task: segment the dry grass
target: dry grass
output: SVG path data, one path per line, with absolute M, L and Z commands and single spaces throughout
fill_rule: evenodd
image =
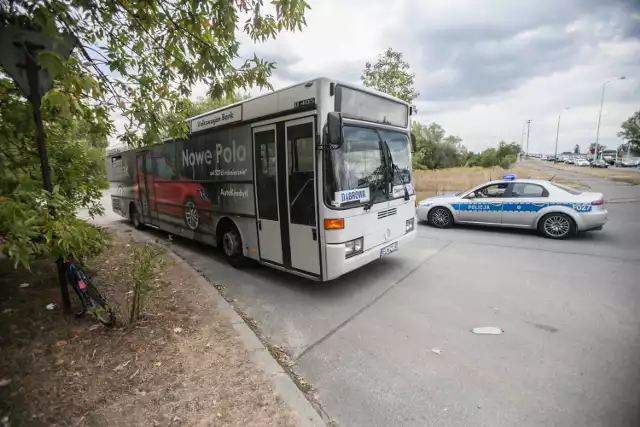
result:
M 112 329 L 97 327 L 91 319 L 65 318 L 58 310 L 46 311 L 45 304 L 59 299 L 55 270 L 50 261 L 36 262 L 31 272 L 11 268 L 5 260 L 0 260 L 0 380 L 10 380 L 9 384 L 0 387 L 0 416 L 10 413 L 11 426 L 233 426 L 296 426 L 295 416 L 274 393 L 270 383 L 253 363 L 235 331 L 225 318 L 218 314 L 209 296 L 192 282 L 197 273 L 167 257 L 166 269 L 155 286 L 155 298 L 148 308 L 148 315 L 138 324 Z M 119 306 L 128 287 L 122 283 L 123 271 L 136 244 L 127 235 L 119 235 L 101 258 L 91 263 L 100 289 L 110 304 Z M 28 287 L 20 288 L 20 283 L 29 283 Z M 117 307 L 120 315 L 124 307 Z
M 476 167 L 463 167 L 423 171 L 413 171 L 413 177 L 414 185 L 419 199 L 431 196 L 462 191 L 469 189 L 488 181 L 499 179 L 504 175 L 508 173 L 514 173 L 518 178 L 529 179 L 542 179 L 546 180 L 550 179 L 554 175 L 517 165 L 512 169 L 506 171 L 499 167 L 488 168 Z M 554 179 L 554 181 L 580 189 L 584 189 L 589 188 L 584 185 L 576 182 L 559 179 Z

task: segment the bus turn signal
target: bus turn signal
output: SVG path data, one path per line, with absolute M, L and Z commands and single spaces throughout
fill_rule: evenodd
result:
M 324 222 L 324 228 L 327 230 L 331 230 L 344 229 L 344 219 L 340 218 L 341 219 L 325 219 Z

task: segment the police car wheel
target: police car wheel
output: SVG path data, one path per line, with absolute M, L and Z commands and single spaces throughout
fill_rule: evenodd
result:
M 552 239 L 564 239 L 569 237 L 575 233 L 576 227 L 572 218 L 565 214 L 559 213 L 551 213 L 544 216 L 539 223 L 539 231 L 544 237 Z
M 428 219 L 429 224 L 437 228 L 447 228 L 453 226 L 453 216 L 449 210 L 445 208 L 441 207 L 436 207 L 429 212 Z

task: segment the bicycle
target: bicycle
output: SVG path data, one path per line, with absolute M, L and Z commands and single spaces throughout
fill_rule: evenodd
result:
M 82 310 L 75 314 L 80 318 L 88 313 L 95 317 L 99 322 L 106 326 L 113 326 L 115 322 L 115 316 L 112 310 L 107 304 L 105 300 L 90 281 L 84 270 L 71 259 L 64 260 L 67 277 L 73 288 L 80 300 L 82 305 Z

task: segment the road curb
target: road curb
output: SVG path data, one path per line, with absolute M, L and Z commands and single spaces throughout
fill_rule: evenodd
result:
M 252 360 L 265 374 L 274 386 L 276 393 L 291 409 L 297 415 L 300 427 L 327 427 L 327 425 L 284 368 L 276 361 L 260 339 L 235 310 L 231 304 L 226 300 L 214 286 L 185 260 L 169 248 L 167 253 L 173 260 L 195 272 L 195 284 L 210 296 L 221 314 L 226 317 L 240 338 L 245 348 L 249 353 Z M 156 243 L 154 239 L 150 239 L 136 229 L 130 230 L 138 242 L 151 242 Z

